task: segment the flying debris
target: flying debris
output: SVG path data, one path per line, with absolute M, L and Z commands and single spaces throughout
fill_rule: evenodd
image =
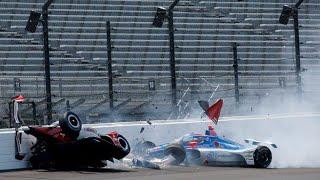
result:
M 143 127 L 141 127 L 140 132 L 140 134 L 143 133 L 145 128 Z
M 155 163 L 154 163 L 150 161 L 137 159 L 133 159 L 132 162 L 133 166 L 145 168 L 156 169 L 160 169 L 160 166 Z

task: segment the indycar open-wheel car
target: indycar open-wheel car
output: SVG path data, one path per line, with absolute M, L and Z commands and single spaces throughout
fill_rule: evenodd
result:
M 114 158 L 119 160 L 130 154 L 130 146 L 125 137 L 114 131 L 107 134 L 99 134 L 95 129 L 89 128 L 82 128 L 82 123 L 79 117 L 74 112 L 65 112 L 64 118 L 47 126 L 30 126 L 22 129 L 24 132 L 35 137 L 36 141 L 31 148 L 30 162 L 33 168 L 58 168 L 63 167 L 63 168 L 86 167 L 101 167 L 106 166 L 107 160 L 113 162 Z M 17 108 L 15 111 L 15 117 L 19 117 Z M 18 152 L 20 151 L 20 146 L 17 146 Z M 20 122 L 18 118 L 16 122 Z

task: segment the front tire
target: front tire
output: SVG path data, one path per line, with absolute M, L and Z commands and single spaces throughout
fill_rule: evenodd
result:
M 184 147 L 179 144 L 172 144 L 168 146 L 165 150 L 164 155 L 167 156 L 171 155 L 175 160 L 169 163 L 172 165 L 178 165 L 180 164 L 185 160 L 186 156 L 186 152 L 184 148 Z
M 68 135 L 74 138 L 77 138 L 80 132 L 82 127 L 82 123 L 80 119 L 75 113 L 71 112 L 66 112 L 63 119 L 59 121 L 59 124 L 63 132 Z
M 118 148 L 116 150 L 114 157 L 119 160 L 123 158 L 129 154 L 131 149 L 129 143 L 122 135 L 118 134 L 118 135 L 117 139 L 118 137 L 119 144 Z
M 254 166 L 257 168 L 266 168 L 271 164 L 272 158 L 272 154 L 269 148 L 265 146 L 261 146 L 257 148 L 254 153 Z

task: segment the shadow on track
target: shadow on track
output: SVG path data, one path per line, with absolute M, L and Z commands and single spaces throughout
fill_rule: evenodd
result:
M 47 169 L 39 169 L 36 171 L 41 172 L 71 172 L 86 173 L 118 173 L 131 172 L 135 172 L 134 170 L 124 169 L 105 168 L 81 168 L 75 167 L 77 168 L 65 168 Z

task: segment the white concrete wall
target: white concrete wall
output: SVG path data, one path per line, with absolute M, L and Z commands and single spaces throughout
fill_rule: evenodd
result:
M 11 130 L 1 130 L 0 133 L 0 170 L 20 169 L 28 167 L 28 160 L 27 162 L 28 157 L 27 157 L 23 160 L 20 161 L 15 159 L 15 134 L 13 129 L 9 129 Z M 24 152 L 28 152 L 29 147 L 31 147 L 27 144 L 30 143 L 30 138 L 26 136 L 23 136 L 23 143 L 22 147 Z
M 320 137 L 320 114 L 296 114 L 294 115 L 257 116 L 254 117 L 248 116 L 221 118 L 219 123 L 216 129 L 218 133 L 242 143 L 244 138 L 251 138 L 259 140 L 268 141 L 278 144 L 279 149 L 286 151 L 293 151 L 292 147 L 296 147 L 297 144 L 286 143 L 293 139 L 299 144 L 303 144 L 307 137 L 311 145 L 307 148 L 312 148 L 313 144 L 318 142 L 318 137 Z M 129 141 L 132 146 L 134 144 L 140 139 L 150 140 L 158 144 L 169 142 L 189 132 L 203 133 L 209 124 L 212 124 L 207 120 L 199 120 L 189 119 L 191 120 L 167 121 L 153 121 L 151 125 L 144 121 L 139 122 L 121 123 L 113 123 L 89 125 L 83 125 L 86 127 L 92 127 L 97 129 L 99 133 L 107 133 L 114 130 L 125 136 Z M 27 157 L 21 161 L 15 160 L 14 131 L 13 129 L 6 129 L 4 130 L 0 130 L 0 170 L 5 170 L 25 168 L 28 167 Z M 27 152 L 31 145 L 31 137 L 24 135 L 23 138 L 23 151 Z M 144 132 L 140 134 L 141 127 L 145 128 Z M 278 157 L 276 153 L 274 157 Z

